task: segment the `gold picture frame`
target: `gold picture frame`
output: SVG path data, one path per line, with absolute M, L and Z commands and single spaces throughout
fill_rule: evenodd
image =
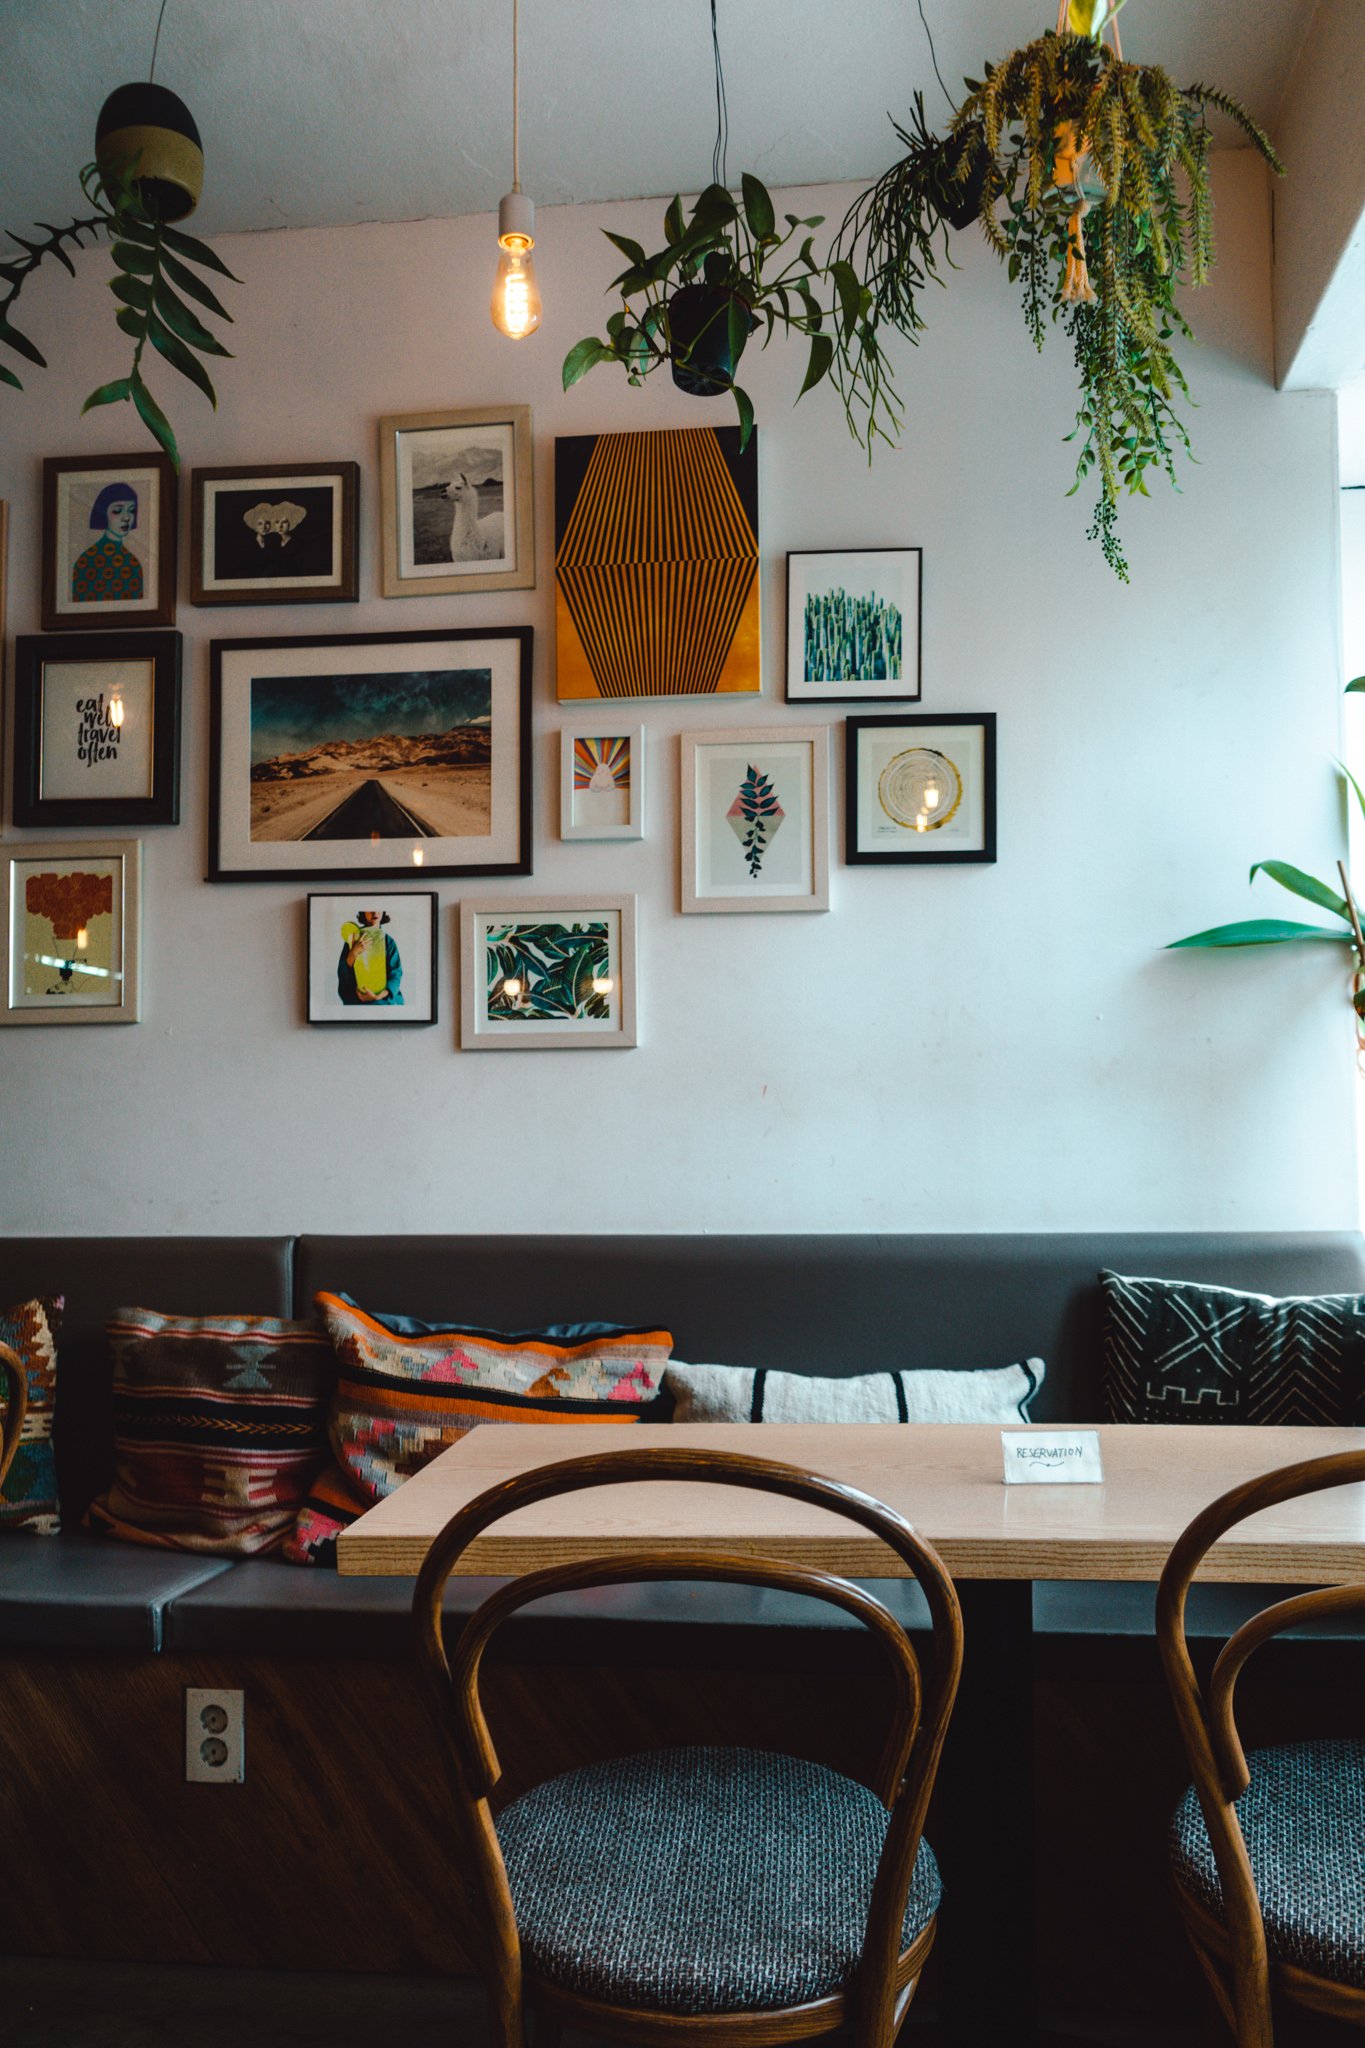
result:
M 384 417 L 380 422 L 382 587 L 384 597 L 458 595 L 465 592 L 535 587 L 535 564 L 531 409 L 527 404 L 445 410 Z

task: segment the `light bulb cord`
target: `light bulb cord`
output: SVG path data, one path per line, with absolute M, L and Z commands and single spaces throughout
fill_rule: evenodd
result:
M 158 16 L 149 71 L 149 83 L 154 82 L 158 48 L 162 25 L 166 8 L 167 0 L 162 0 Z
M 513 177 L 512 190 L 520 193 L 519 161 L 519 0 L 512 0 L 512 71 L 513 93 L 512 128 Z
M 723 76 L 717 18 L 717 0 L 711 0 L 711 20 L 717 112 L 717 132 L 712 161 L 712 182 L 728 188 L 727 150 L 728 146 L 728 111 Z

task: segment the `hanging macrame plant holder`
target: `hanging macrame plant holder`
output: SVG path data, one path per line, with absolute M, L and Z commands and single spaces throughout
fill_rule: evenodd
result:
M 1088 272 L 1083 221 L 1094 203 L 1104 196 L 1105 186 L 1094 164 L 1089 138 L 1077 134 L 1076 124 L 1070 119 L 1059 121 L 1054 132 L 1054 164 L 1052 181 L 1054 188 L 1070 205 L 1068 260 L 1060 296 L 1064 303 L 1093 303 L 1097 297 Z M 1116 59 L 1122 56 L 1116 13 L 1107 15 L 1100 40 L 1107 34 Z M 1070 0 L 1059 0 L 1057 34 L 1073 32 Z

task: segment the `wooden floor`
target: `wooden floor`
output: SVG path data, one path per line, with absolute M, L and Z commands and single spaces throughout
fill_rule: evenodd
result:
M 371 2048 L 378 2039 L 406 2048 L 486 2048 L 482 1991 L 471 1982 L 409 1977 L 364 1977 L 0 1958 L 0 2000 L 5 2048 Z M 1080 2017 L 1048 2034 L 1045 2048 L 1142 2048 L 1158 2039 L 1164 2048 L 1198 2048 L 1198 2030 L 1107 2025 Z M 915 2016 L 902 2039 L 918 2048 L 933 2048 L 938 2034 L 928 2013 Z M 564 2048 L 593 2048 L 587 2036 L 568 2035 Z

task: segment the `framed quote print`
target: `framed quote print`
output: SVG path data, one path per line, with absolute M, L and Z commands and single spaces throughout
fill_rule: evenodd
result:
M 467 1050 L 631 1048 L 637 1044 L 635 969 L 636 897 L 592 895 L 582 898 L 559 897 L 513 901 L 483 897 L 461 903 L 461 1046 Z
M 125 632 L 97 638 L 83 635 L 19 636 L 15 642 L 14 821 L 25 826 L 175 824 L 179 817 L 182 642 L 178 632 Z
M 177 477 L 167 455 L 143 453 L 103 458 L 48 458 L 43 465 L 41 625 L 48 632 L 173 625 L 175 617 L 176 587 Z
M 996 857 L 996 719 L 994 713 L 963 716 L 854 716 L 847 720 L 846 860 L 850 864 L 993 862 Z
M 88 842 L 15 846 L 0 857 L 0 962 L 4 966 L 0 993 L 0 1024 L 137 1023 L 140 1012 L 140 917 L 141 849 L 139 842 Z
M 411 878 L 415 868 L 431 875 L 530 873 L 531 861 L 531 627 L 489 627 L 401 633 L 228 640 L 211 642 L 210 818 L 209 881 Z
M 348 461 L 320 466 L 260 465 L 195 470 L 191 488 L 191 602 L 202 607 L 358 601 L 358 463 Z
M 681 735 L 682 911 L 687 912 L 825 911 L 829 909 L 828 728 L 776 726 Z
M 530 407 L 512 404 L 386 417 L 380 423 L 383 593 L 385 597 L 451 595 L 469 591 L 535 587 L 535 570 Z
M 361 884 L 345 892 L 311 893 L 307 900 L 307 961 L 308 1023 L 317 1025 L 350 1024 L 381 1029 L 407 1025 L 428 1025 L 437 1021 L 437 898 L 434 892 L 388 892 Z

